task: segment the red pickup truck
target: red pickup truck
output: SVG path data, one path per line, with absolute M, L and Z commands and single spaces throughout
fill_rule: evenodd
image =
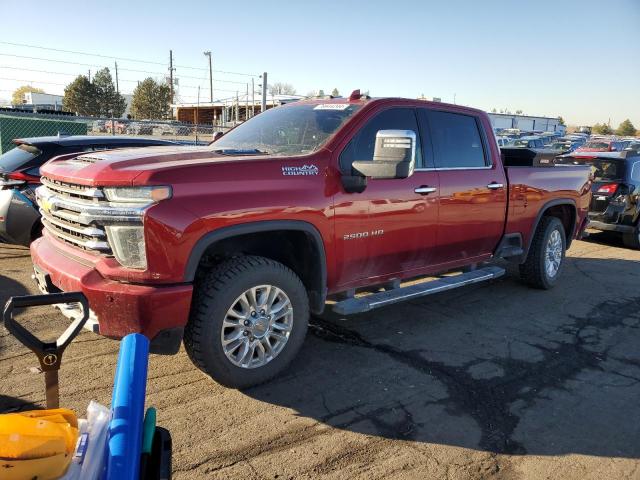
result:
M 43 291 L 82 291 L 90 302 L 92 330 L 116 339 L 133 331 L 148 335 L 156 353 L 176 353 L 183 338 L 188 354 L 197 366 L 225 385 L 241 388 L 268 380 L 292 362 L 304 339 L 310 313 L 320 314 L 330 300 L 338 314 L 352 314 L 496 277 L 505 271 L 489 261 L 502 257 L 518 263 L 523 280 L 536 288 L 551 288 L 557 281 L 568 245 L 584 231 L 590 199 L 590 168 L 539 163 L 534 152 L 524 149 L 499 151 L 486 113 L 460 106 L 405 99 L 371 99 L 355 92 L 348 98 L 304 100 L 269 110 L 233 129 L 207 147 L 159 147 L 88 154 L 52 160 L 42 168 L 42 186 L 37 191 L 45 235 L 31 245 L 36 280 Z M 61 310 L 72 317 L 79 307 L 67 304 Z

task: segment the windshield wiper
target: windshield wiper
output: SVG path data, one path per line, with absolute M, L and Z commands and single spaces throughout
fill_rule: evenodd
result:
M 250 155 L 269 154 L 269 152 L 253 148 L 251 149 L 224 149 L 214 150 L 214 153 L 217 153 L 225 155 Z

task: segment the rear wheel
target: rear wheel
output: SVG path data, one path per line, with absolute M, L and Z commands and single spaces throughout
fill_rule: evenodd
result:
M 634 230 L 633 232 L 623 234 L 623 242 L 626 247 L 636 249 L 640 249 L 640 223 Z
M 557 217 L 543 217 L 537 228 L 525 263 L 520 265 L 520 276 L 526 283 L 535 288 L 544 289 L 551 289 L 556 283 L 564 264 L 566 245 L 565 231 L 562 223 Z
M 278 262 L 259 256 L 245 256 L 226 261 L 205 274 L 195 290 L 190 319 L 185 329 L 185 348 L 193 363 L 221 384 L 235 388 L 243 388 L 262 383 L 270 379 L 287 367 L 302 346 L 307 330 L 309 314 L 308 297 L 303 284 L 293 271 Z

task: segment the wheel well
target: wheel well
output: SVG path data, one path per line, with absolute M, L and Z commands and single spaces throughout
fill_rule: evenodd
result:
M 200 272 L 207 270 L 227 259 L 242 255 L 255 255 L 265 257 L 280 262 L 295 272 L 300 278 L 309 293 L 310 305 L 311 309 L 314 313 L 321 312 L 324 307 L 325 297 L 325 277 L 324 252 L 313 237 L 305 231 L 291 230 L 276 230 L 274 231 L 263 231 L 238 235 L 222 239 L 208 246 L 199 262 L 196 277 L 196 281 Z
M 561 221 L 564 227 L 566 240 L 568 249 L 572 241 L 573 234 L 576 217 L 576 211 L 574 206 L 567 204 L 560 204 L 549 207 L 544 213 L 543 216 L 548 217 L 556 217 Z

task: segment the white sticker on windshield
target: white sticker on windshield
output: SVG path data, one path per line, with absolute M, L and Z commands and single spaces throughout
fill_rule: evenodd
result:
M 340 103 L 334 103 L 330 104 L 321 104 L 314 107 L 314 110 L 344 110 L 348 108 L 350 104 Z

